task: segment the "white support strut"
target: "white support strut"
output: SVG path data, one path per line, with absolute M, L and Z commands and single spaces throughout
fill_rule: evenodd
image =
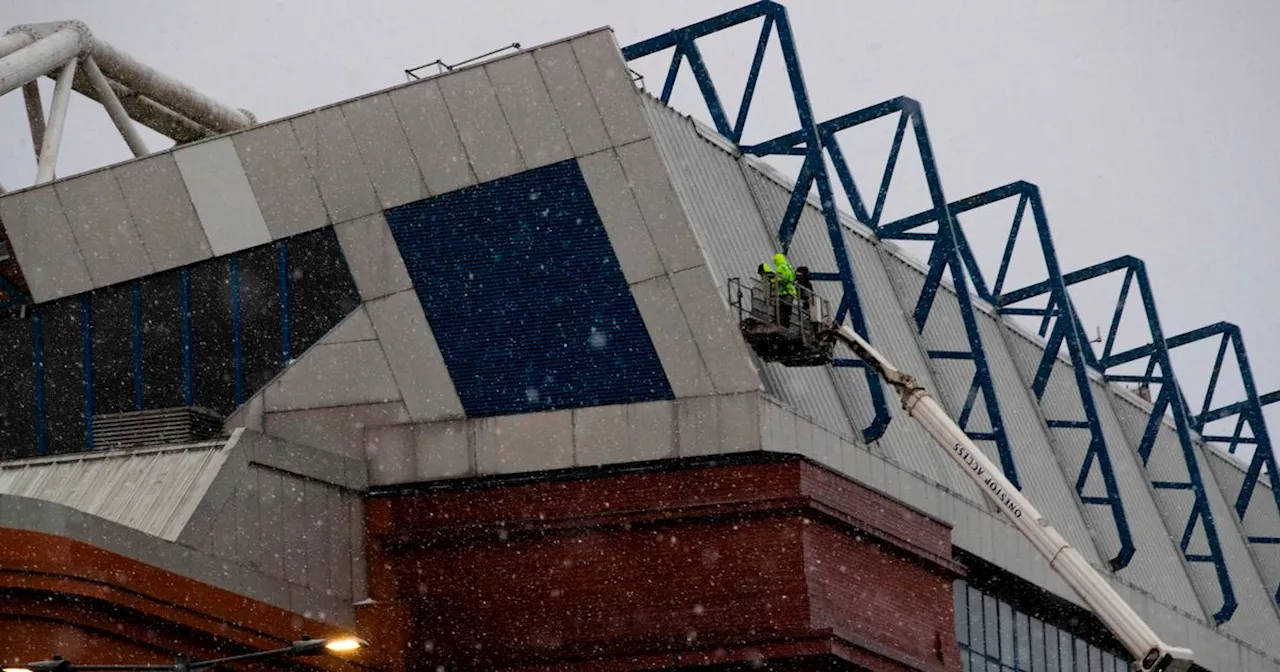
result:
M 82 21 L 65 21 L 17 25 L 0 35 L 0 96 L 22 87 L 26 104 L 28 120 L 37 158 L 36 185 L 53 180 L 71 91 L 77 92 L 101 104 L 136 158 L 150 153 L 134 122 L 170 138 L 178 145 L 254 126 L 256 118 L 248 111 L 227 106 L 180 81 L 153 68 L 95 36 Z M 56 78 L 54 95 L 47 117 L 40 100 L 39 80 L 44 77 Z
M 835 329 L 836 336 L 849 345 L 856 355 L 889 384 L 901 397 L 903 407 L 935 440 L 1005 514 L 1012 523 L 1048 561 L 1050 565 L 1073 589 L 1134 657 L 1133 670 L 1140 672 L 1186 672 L 1194 662 L 1192 650 L 1167 645 L 1119 595 L 1102 575 L 1092 567 L 1003 475 L 994 463 L 985 456 L 926 390 L 911 377 L 894 366 L 853 330 L 843 326 Z
M 83 59 L 84 70 L 98 95 L 101 103 L 136 157 L 143 157 L 149 153 L 144 141 L 137 131 L 127 113 L 111 88 L 109 81 L 99 68 L 93 57 L 89 56 Z
M 5 94 L 58 68 L 77 56 L 92 44 L 92 38 L 81 24 L 69 22 L 45 36 L 34 40 L 29 36 L 23 35 L 28 43 L 0 59 L 0 96 Z M 20 45 L 23 39 L 7 35 L 4 46 Z
M 43 184 L 54 179 L 58 155 L 66 119 L 71 91 L 71 83 L 75 73 L 77 62 L 72 58 L 63 65 L 56 82 L 49 118 L 39 156 L 36 184 Z

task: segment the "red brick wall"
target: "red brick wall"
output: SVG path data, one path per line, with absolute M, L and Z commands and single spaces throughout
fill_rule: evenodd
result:
M 198 660 L 282 647 L 303 634 L 319 637 L 347 634 L 345 630 L 112 553 L 72 539 L 28 531 L 0 528 L 0 667 L 16 666 L 57 655 L 78 664 L 171 664 L 179 653 Z M 238 666 L 244 672 L 275 670 L 350 672 L 367 671 L 362 653 L 348 661 L 331 656 L 261 661 Z
M 827 669 L 914 670 L 958 670 L 949 585 L 959 568 L 950 561 L 949 530 L 944 525 L 822 469 L 798 460 L 683 468 L 584 479 L 382 496 L 367 502 L 372 597 L 384 605 L 399 605 L 408 620 L 403 636 L 408 654 L 385 661 L 394 668 L 429 669 L 440 663 L 452 669 L 582 669 L 649 669 L 758 659 L 789 660 L 797 670 L 821 660 Z

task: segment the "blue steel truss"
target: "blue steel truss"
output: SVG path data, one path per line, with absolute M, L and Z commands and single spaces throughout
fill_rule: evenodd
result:
M 717 131 L 748 153 L 759 156 L 784 155 L 805 157 L 791 199 L 779 228 L 779 244 L 785 251 L 794 236 L 807 195 L 816 185 L 837 264 L 836 272 L 814 272 L 814 279 L 842 283 L 841 319 L 847 314 L 858 333 L 868 336 L 826 163 L 829 159 L 856 219 L 870 227 L 880 239 L 932 241 L 925 283 L 912 313 L 918 330 L 923 331 L 943 276 L 950 270 L 970 346 L 967 352 L 929 352 L 930 358 L 972 360 L 976 371 L 960 419 L 964 423 L 981 393 L 993 426 L 991 433 L 972 433 L 975 439 L 995 443 L 1005 472 L 1017 484 L 1016 466 L 1005 434 L 968 287 L 1004 315 L 1039 317 L 1046 349 L 1031 386 L 1038 400 L 1043 397 L 1058 352 L 1066 345 L 1084 418 L 1044 418 L 1051 429 L 1087 431 L 1091 440 L 1076 480 L 1076 492 L 1083 505 L 1105 507 L 1114 518 L 1120 549 L 1110 561 L 1113 568 L 1125 567 L 1136 552 L 1090 381 L 1089 368 L 1102 373 L 1107 381 L 1161 386 L 1138 450 L 1145 467 L 1155 446 L 1158 430 L 1167 412 L 1172 414 L 1188 479 L 1184 482 L 1151 481 L 1152 488 L 1189 492 L 1195 498 L 1179 542 L 1186 562 L 1213 565 L 1223 599 L 1214 617 L 1219 624 L 1233 617 L 1237 603 L 1191 436 L 1212 422 L 1234 417 L 1238 421 L 1233 436 L 1203 436 L 1204 440 L 1226 443 L 1231 453 L 1240 445 L 1253 444 L 1256 448 L 1234 508 L 1242 520 L 1263 472 L 1271 479 L 1273 499 L 1280 514 L 1280 475 L 1262 413 L 1263 406 L 1280 400 L 1280 391 L 1258 395 L 1238 328 L 1222 323 L 1165 339 L 1143 263 L 1128 256 L 1067 274 L 1061 272 L 1039 188 L 1027 182 L 1018 182 L 950 203 L 946 202 L 919 103 L 904 96 L 820 123 L 815 121 L 784 7 L 765 0 L 624 48 L 623 56 L 629 61 L 674 48 L 661 98 L 668 103 L 683 62 L 687 60 Z M 794 132 L 756 144 L 742 144 L 743 132 L 765 54 L 775 28 L 801 127 Z M 759 18 L 765 19 L 735 120 L 731 123 L 696 43 L 700 38 Z M 859 191 L 836 137 L 838 132 L 896 113 L 901 115 L 875 200 L 869 210 Z M 989 286 L 958 220 L 960 214 L 1012 198 L 1019 199 L 994 282 Z M 1123 271 L 1125 278 L 1101 357 L 1090 347 L 1068 291 L 1073 284 Z M 893 222 L 881 223 L 884 205 L 909 123 L 916 141 L 932 205 L 931 209 Z M 1222 338 L 1218 359 L 1207 385 L 1204 407 L 1193 415 L 1171 366 L 1170 349 L 1217 336 Z M 1013 291 L 1003 290 L 1026 209 L 1030 208 L 1048 279 Z M 1136 280 L 1151 338 L 1149 344 L 1117 354 L 1112 353 L 1130 286 Z M 1233 347 L 1245 389 L 1245 401 L 1211 408 L 1227 347 Z M 864 433 L 869 440 L 882 435 L 888 420 L 882 387 L 867 371 L 877 416 Z M 1146 359 L 1146 372 L 1140 376 L 1106 373 L 1117 366 Z M 1085 486 L 1095 465 L 1107 495 L 1085 496 Z M 1209 553 L 1189 553 L 1190 542 L 1197 527 L 1203 529 Z M 1250 537 L 1251 544 L 1280 544 L 1280 538 Z M 1044 307 L 1026 307 L 1036 297 L 1045 297 Z M 838 361 L 836 366 L 859 366 L 857 361 Z M 916 230 L 937 223 L 936 233 Z M 1242 435 L 1246 424 L 1252 436 Z
M 804 166 L 780 228 L 779 243 L 785 252 L 788 248 L 809 190 L 816 185 L 822 202 L 822 211 L 837 266 L 834 273 L 815 268 L 815 279 L 838 280 L 842 286 L 839 314 L 841 319 L 848 318 L 853 329 L 866 338 L 871 337 L 858 294 L 856 276 L 845 245 L 843 230 L 823 152 L 824 145 L 811 106 L 786 11 L 782 5 L 765 0 L 623 48 L 623 57 L 629 61 L 668 50 L 674 50 L 662 94 L 662 102 L 669 102 L 681 65 L 687 60 L 718 132 L 736 143 L 740 143 L 766 52 L 776 29 L 777 42 L 783 57 L 800 125 L 795 141 L 773 153 L 804 156 Z M 701 38 L 758 19 L 764 20 L 735 122 L 731 126 L 716 88 L 696 42 Z M 881 382 L 874 372 L 864 368 L 864 376 L 872 397 L 875 416 L 862 432 L 865 440 L 872 441 L 882 436 L 891 418 Z M 862 361 L 851 359 L 838 362 L 840 366 L 862 368 Z
M 1220 342 L 1214 365 L 1207 384 L 1200 413 L 1189 417 L 1192 426 L 1206 442 L 1226 444 L 1227 451 L 1234 454 L 1240 445 L 1252 444 L 1255 448 L 1234 505 L 1237 516 L 1244 521 L 1257 485 L 1264 472 L 1269 480 L 1272 501 L 1280 513 L 1280 474 L 1262 410 L 1264 406 L 1280 400 L 1280 390 L 1259 396 L 1239 326 L 1221 322 L 1169 338 L 1167 342 L 1170 349 L 1217 337 Z M 1228 349 L 1234 354 L 1243 388 L 1245 400 L 1213 408 L 1213 402 Z M 1231 435 L 1204 434 L 1205 426 L 1210 423 L 1233 418 L 1237 419 Z M 1280 537 L 1249 535 L 1248 540 L 1251 544 L 1262 545 L 1274 553 L 1280 541 Z M 1273 590 L 1273 598 L 1280 605 L 1280 585 Z M 1247 424 L 1251 436 L 1242 436 Z
M 1020 315 L 1041 318 L 1040 336 L 1046 338 L 1045 351 L 1031 386 L 1037 400 L 1042 400 L 1058 353 L 1065 342 L 1081 404 L 1080 417 L 1045 417 L 1048 427 L 1064 431 L 1087 431 L 1089 436 L 1089 445 L 1075 480 L 1075 488 L 1079 499 L 1084 505 L 1102 507 L 1108 510 L 1114 522 L 1119 548 L 1109 561 L 1113 570 L 1127 566 L 1135 552 L 1130 528 L 1097 409 L 1088 369 L 1093 363 L 1085 334 L 1076 315 L 1063 280 L 1044 205 L 1038 187 L 1028 182 L 1016 182 L 954 202 L 947 208 L 957 223 L 962 214 L 1017 197 L 1017 204 L 993 284 L 989 285 L 962 229 L 958 231 L 957 242 L 977 295 L 1007 315 Z M 1042 308 L 1002 306 L 1002 294 L 1018 238 L 1029 208 L 1048 278 L 1048 300 Z M 880 236 L 903 236 L 938 219 L 935 209 L 879 226 Z M 1085 495 L 1091 469 L 1096 466 L 1106 494 L 1102 496 Z M 881 201 L 886 188 L 882 184 Z
M 1188 477 L 1187 481 L 1151 480 L 1151 486 L 1158 490 L 1190 491 L 1194 500 L 1181 534 L 1180 547 L 1187 563 L 1207 563 L 1213 565 L 1221 591 L 1222 602 L 1214 617 L 1218 624 L 1229 620 L 1238 606 L 1202 478 L 1192 435 L 1195 430 L 1185 397 L 1176 379 L 1170 357 L 1170 344 L 1165 338 L 1155 305 L 1154 295 L 1142 261 L 1132 256 L 1126 256 L 1066 274 L 1062 280 L 1069 286 L 1114 273 L 1125 273 L 1101 357 L 1088 348 L 1084 353 L 1091 367 L 1103 373 L 1107 381 L 1137 383 L 1145 386 L 1160 385 L 1146 428 L 1136 450 L 1144 466 L 1148 464 L 1167 411 L 1172 413 L 1183 460 Z M 1112 353 L 1131 288 L 1136 282 L 1150 338 L 1149 344 L 1118 353 Z M 1051 291 L 1050 282 L 1042 282 L 1000 295 L 1000 306 L 1011 306 Z M 1110 369 L 1143 359 L 1148 361 L 1143 375 L 1107 374 Z M 1202 529 L 1209 549 L 1207 554 L 1190 552 L 1190 543 L 1198 525 Z

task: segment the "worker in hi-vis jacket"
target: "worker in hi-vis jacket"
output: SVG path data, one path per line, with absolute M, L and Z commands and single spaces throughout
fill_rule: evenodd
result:
M 767 262 L 760 264 L 759 273 L 773 285 L 779 298 L 779 324 L 784 327 L 788 327 L 793 303 L 796 294 L 796 272 L 782 253 L 777 253 L 772 257 L 773 267 Z

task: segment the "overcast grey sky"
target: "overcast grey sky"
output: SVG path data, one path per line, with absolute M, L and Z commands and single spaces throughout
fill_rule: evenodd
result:
M 1223 320 L 1242 326 L 1262 391 L 1280 387 L 1280 316 L 1270 274 L 1275 272 L 1275 181 L 1280 172 L 1280 87 L 1279 4 L 1271 0 L 1142 0 L 907 2 L 832 0 L 793 0 L 787 3 L 816 114 L 824 119 L 903 94 L 922 102 L 948 198 L 952 200 L 1021 178 L 1041 185 L 1064 271 L 1131 253 L 1146 261 L 1167 335 Z M 403 69 L 439 58 L 452 63 L 516 41 L 528 46 L 607 24 L 624 45 L 747 3 L 743 0 L 569 0 L 437 2 L 344 1 L 7 0 L 0 11 L 4 25 L 71 18 L 87 21 L 97 36 L 226 103 L 249 108 L 265 121 L 404 81 Z M 129 157 L 127 150 L 97 104 L 75 96 L 59 166 L 63 176 Z M 0 99 L 0 182 L 12 188 L 29 184 L 36 172 L 19 93 Z M 748 123 L 748 141 L 792 130 L 793 108 L 774 52 Z M 758 30 L 743 27 L 703 47 L 713 73 L 727 76 L 721 95 L 733 100 L 747 69 Z M 874 190 L 895 122 L 841 136 L 865 191 Z M 922 210 L 918 165 L 904 154 L 886 217 Z M 984 260 L 998 259 L 1010 207 L 999 216 L 964 221 Z M 1098 289 L 1075 295 L 1087 329 L 1105 327 L 1115 303 Z M 1210 347 L 1178 368 L 1185 387 L 1196 406 L 1214 350 Z M 667 60 L 658 56 L 637 65 L 653 87 L 660 87 Z M 1031 278 L 1035 249 L 1019 250 L 1020 273 Z M 706 118 L 694 97 L 677 96 L 676 107 Z M 149 134 L 153 148 L 166 146 Z

